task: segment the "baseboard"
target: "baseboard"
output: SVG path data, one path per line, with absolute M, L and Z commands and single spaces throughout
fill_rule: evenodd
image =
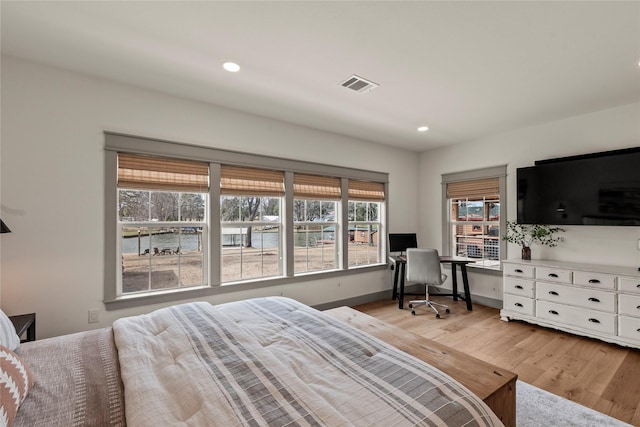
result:
M 348 306 L 350 307 L 376 301 L 386 299 L 390 300 L 392 291 L 390 289 L 373 293 L 321 304 L 315 305 L 313 307 L 319 310 L 326 310 L 342 306 Z M 476 303 L 485 306 L 498 309 L 503 309 L 503 302 L 504 301 L 477 295 L 471 294 L 472 303 Z M 405 293 L 410 294 L 414 293 L 424 295 L 424 285 L 409 285 L 405 287 Z M 438 289 L 434 287 L 432 291 L 430 288 L 431 295 L 438 295 Z
M 502 309 L 503 307 L 503 301 L 501 300 L 481 296 L 473 295 L 472 293 L 472 301 L 473 303 L 477 303 L 484 306 L 493 308 L 498 309 Z
M 380 300 L 385 299 L 391 300 L 392 290 L 386 290 L 370 294 L 362 295 L 354 297 L 341 300 L 324 303 L 311 306 L 321 311 L 343 306 L 347 306 L 350 307 Z

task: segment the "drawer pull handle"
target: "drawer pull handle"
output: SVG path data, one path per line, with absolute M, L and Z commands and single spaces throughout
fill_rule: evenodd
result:
M 558 315 L 559 313 L 557 311 L 553 310 L 549 310 L 549 313 L 554 315 Z
M 515 303 L 515 306 L 518 307 L 523 307 L 523 304 L 519 303 Z
M 592 302 L 600 303 L 600 300 L 596 298 L 592 297 L 591 296 L 588 300 Z
M 592 318 L 587 319 L 590 321 L 588 322 L 597 323 L 599 324 L 600 322 L 598 319 Z
M 558 275 L 554 273 L 550 273 L 549 272 L 548 277 L 557 278 L 558 278 Z
M 636 330 L 638 331 L 636 332 L 640 332 L 640 328 Z
M 519 269 L 515 269 L 515 272 L 518 273 L 523 273 L 523 270 Z M 640 285 L 637 286 L 640 287 Z
M 549 291 L 548 293 L 551 295 L 557 296 L 559 295 L 558 292 L 554 291 Z
M 515 288 L 518 289 L 522 290 L 524 288 L 520 285 L 515 285 Z
M 639 305 L 635 308 L 640 309 L 640 305 Z
M 596 283 L 600 283 L 600 280 L 596 279 L 591 279 L 587 282 L 595 284 Z
M 640 288 L 640 284 L 639 284 L 635 286 L 638 288 Z

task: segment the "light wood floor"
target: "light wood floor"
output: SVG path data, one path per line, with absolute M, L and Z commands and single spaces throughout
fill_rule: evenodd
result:
M 445 297 L 431 296 L 432 300 L 450 305 L 452 313 L 443 314 L 440 320 L 423 308 L 417 308 L 417 316 L 412 316 L 408 307 L 408 297 L 403 310 L 398 309 L 397 301 L 383 300 L 352 307 L 376 318 L 431 339 L 518 374 L 518 379 L 636 426 L 640 426 L 640 351 L 533 325 L 518 321 L 505 322 L 500 320 L 499 310 L 475 304 L 471 312 L 467 311 L 464 302 Z

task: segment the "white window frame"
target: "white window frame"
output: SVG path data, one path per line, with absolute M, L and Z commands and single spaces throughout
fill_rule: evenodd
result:
M 295 272 L 295 265 L 294 268 L 294 274 L 297 275 L 311 274 L 319 272 L 336 270 L 340 268 L 340 253 L 341 251 L 338 244 L 339 240 L 337 237 L 340 235 L 340 225 L 336 218 L 340 201 L 297 198 L 294 197 L 294 201 L 309 203 L 310 202 L 317 202 L 321 204 L 324 202 L 330 202 L 334 203 L 334 221 L 298 221 L 294 219 L 294 234 L 298 227 L 320 227 L 333 226 L 334 230 L 333 267 L 329 269 L 309 269 L 308 267 L 303 271 Z M 308 266 L 309 258 L 307 246 L 306 260 Z M 294 252 L 303 250 L 302 249 L 294 247 Z
M 500 211 L 499 228 L 500 226 L 499 243 L 499 261 L 506 259 L 506 253 L 507 247 L 506 242 L 502 240 L 502 236 L 506 227 L 506 218 L 507 206 L 506 187 L 507 165 L 497 166 L 467 171 L 444 174 L 442 176 L 442 235 L 443 255 L 450 256 L 454 255 L 455 244 L 452 240 L 453 236 L 451 231 L 456 222 L 451 220 L 450 202 L 447 196 L 447 184 L 455 182 L 478 180 L 488 178 L 498 178 L 499 182 Z M 489 270 L 501 270 L 501 263 L 497 266 L 485 266 L 480 263 L 476 264 L 469 264 L 470 267 Z M 479 221 L 477 225 L 485 225 L 488 223 Z
M 284 272 L 282 258 L 283 260 L 283 239 L 284 229 L 281 217 L 278 222 L 261 221 L 220 221 L 220 232 L 222 237 L 222 230 L 225 228 L 236 228 L 245 229 L 251 227 L 267 227 L 275 224 L 279 227 L 278 252 L 278 273 L 275 275 L 270 275 L 251 278 L 241 278 L 237 280 L 224 281 L 222 275 L 220 277 L 220 284 L 223 286 L 232 286 L 237 283 L 250 281 L 263 280 L 271 278 L 282 277 Z M 224 265 L 223 250 L 222 242 L 221 240 L 220 251 L 220 269 Z M 268 196 L 261 196 L 264 197 L 276 198 L 280 199 L 280 211 L 284 205 L 284 197 Z M 234 196 L 226 195 L 222 197 L 247 197 L 247 195 L 242 195 Z M 241 243 L 240 252 L 241 250 L 241 258 L 244 248 Z M 240 267 L 242 276 L 243 263 Z
M 191 289 L 203 286 L 208 286 L 207 281 L 209 276 L 208 271 L 208 260 L 209 258 L 207 248 L 208 224 L 204 222 L 123 222 L 119 221 L 117 225 L 118 241 L 121 242 L 123 228 L 191 228 L 195 227 L 202 228 L 202 239 L 201 243 L 202 247 L 202 279 L 203 283 L 199 285 L 191 284 L 193 285 L 180 286 L 163 290 L 152 290 L 124 293 L 123 288 L 122 274 L 117 274 L 117 293 L 118 297 L 129 296 L 140 296 L 146 292 L 149 293 L 184 290 Z M 118 256 L 122 260 L 121 244 L 117 245 Z M 180 261 L 181 254 L 177 254 L 178 258 L 178 271 L 181 267 Z M 151 253 L 149 259 L 151 264 L 154 254 Z
M 349 220 L 347 225 L 350 229 L 353 224 L 357 230 L 358 226 L 363 226 L 367 227 L 372 226 L 376 226 L 378 231 L 378 240 L 376 249 L 377 255 L 377 262 L 381 262 L 384 257 L 381 251 L 383 244 L 382 240 L 386 240 L 386 233 L 382 235 L 382 223 L 381 218 L 384 210 L 383 207 L 384 203 L 373 201 L 365 201 L 354 199 L 350 199 L 347 203 L 367 203 L 365 204 L 374 203 L 378 203 L 378 220 L 374 221 L 368 218 L 369 209 L 367 209 L 367 220 Z M 355 264 L 349 266 L 352 268 L 365 267 L 372 264 L 370 262 L 365 264 Z

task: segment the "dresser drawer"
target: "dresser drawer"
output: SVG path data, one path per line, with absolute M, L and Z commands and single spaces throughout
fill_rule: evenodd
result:
M 640 294 L 640 278 L 628 277 L 618 277 L 618 290 L 622 292 L 636 293 Z
M 619 301 L 618 308 L 619 306 L 618 313 L 624 315 L 632 316 L 640 318 L 640 295 L 635 295 L 619 294 L 618 297 Z
M 623 316 L 618 316 L 619 322 L 618 336 L 622 337 L 635 340 L 640 342 L 640 318 L 631 317 Z
M 572 271 L 568 270 L 551 268 L 541 268 L 537 268 L 535 273 L 536 279 L 548 281 L 568 283 L 572 283 Z
M 536 313 L 537 317 L 551 321 L 576 327 L 590 331 L 595 331 L 612 335 L 616 335 L 616 315 L 608 313 L 592 311 L 574 307 L 569 307 L 559 304 L 543 301 L 536 301 Z
M 600 290 L 575 287 L 552 283 L 536 282 L 536 299 L 563 304 L 614 313 L 616 312 L 616 294 L 612 292 L 608 292 Z
M 520 277 L 525 278 L 529 278 L 533 279 L 534 277 L 535 268 L 533 266 L 514 264 L 505 263 L 503 266 L 504 275 L 509 276 Z
M 615 290 L 616 280 L 616 276 L 611 275 L 607 274 L 587 272 L 579 271 L 575 271 L 573 275 L 573 282 L 574 284 L 587 286 L 604 289 Z
M 504 278 L 504 292 L 509 294 L 518 295 L 530 298 L 534 298 L 534 282 L 535 281 L 531 280 L 509 277 Z
M 533 299 L 515 295 L 505 294 L 504 297 L 504 303 L 503 309 L 508 310 L 522 314 L 530 316 L 534 316 L 535 312 L 535 301 Z

